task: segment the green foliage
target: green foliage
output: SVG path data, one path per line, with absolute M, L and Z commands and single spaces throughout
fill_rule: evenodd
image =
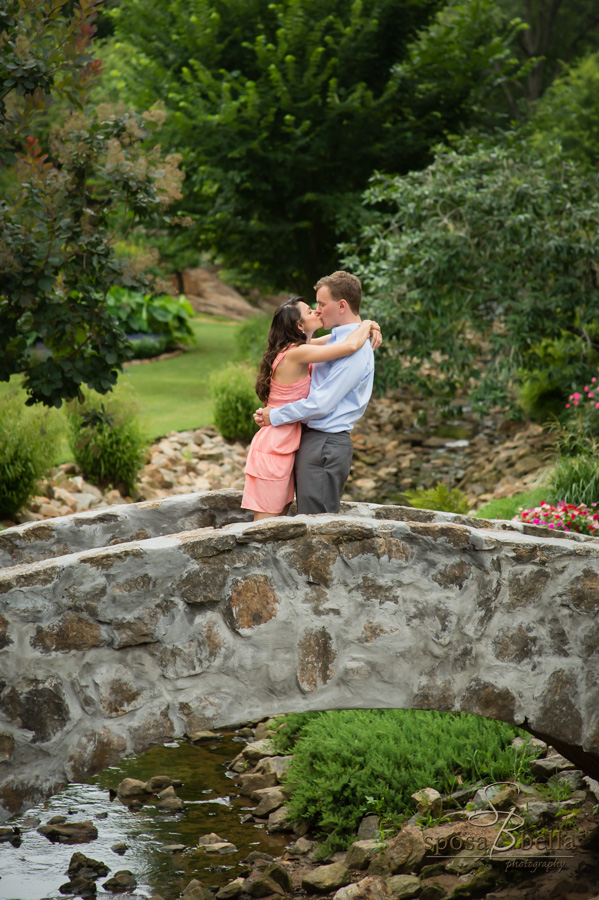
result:
M 538 367 L 536 355 L 530 351 L 544 339 L 561 340 L 565 334 L 583 338 L 596 354 L 599 350 L 596 323 L 599 317 L 599 230 L 595 227 L 599 212 L 599 174 L 584 172 L 557 155 L 542 159 L 517 140 L 507 138 L 500 144 L 461 142 L 457 151 L 439 146 L 435 162 L 424 171 L 401 177 L 376 176 L 364 199 L 380 210 L 377 222 L 363 230 L 359 245 L 345 247 L 344 266 L 362 277 L 370 297 L 366 313 L 382 325 L 386 350 L 376 360 L 390 382 L 408 378 L 436 397 L 472 389 L 471 378 L 478 387 L 477 408 L 482 409 L 511 393 L 515 379 Z M 433 381 L 422 375 L 422 360 L 433 361 L 441 376 Z
M 148 441 L 136 417 L 136 407 L 134 403 L 124 399 L 118 394 L 103 398 L 97 394 L 88 392 L 83 403 L 75 400 L 68 405 L 67 413 L 71 448 L 74 459 L 87 480 L 104 488 L 110 485 L 122 487 L 130 495 L 134 492 L 139 471 L 145 460 Z
M 434 488 L 426 489 L 414 489 L 403 492 L 411 507 L 465 514 L 470 510 L 467 496 L 457 488 L 451 489 L 447 485 L 439 481 Z
M 54 412 L 26 409 L 21 394 L 11 391 L 0 398 L 0 518 L 13 518 L 35 492 L 38 480 L 46 473 L 53 462 L 63 425 Z
M 0 129 L 6 169 L 4 198 L 0 202 L 0 361 L 0 380 L 22 372 L 29 403 L 40 402 L 52 407 L 78 395 L 83 383 L 103 393 L 111 389 L 130 348 L 116 319 L 108 312 L 104 298 L 112 286 L 139 287 L 144 281 L 115 253 L 114 242 L 141 220 L 160 228 L 168 221 L 163 211 L 179 194 L 181 177 L 175 157 L 164 159 L 157 150 L 148 152 L 147 142 L 164 115 L 155 110 L 142 115 L 90 103 L 90 90 L 102 64 L 92 56 L 93 23 L 100 0 L 85 0 L 73 8 L 64 0 L 6 0 L 0 13 L 3 36 L 0 50 Z M 58 98 L 61 112 L 51 131 L 48 147 L 41 145 L 42 115 Z M 34 342 L 41 342 L 46 350 L 42 355 L 30 352 Z
M 577 61 L 558 76 L 541 100 L 532 121 L 532 126 L 535 144 L 543 151 L 551 142 L 559 142 L 568 157 L 591 169 L 599 165 L 599 52 L 594 52 Z
M 590 506 L 599 502 L 599 442 L 591 444 L 591 452 L 573 456 L 564 456 L 560 458 L 551 476 L 547 499 L 555 501 L 562 501 L 567 504 L 582 504 Z
M 231 364 L 212 374 L 210 379 L 213 401 L 213 422 L 226 440 L 249 442 L 258 429 L 253 418 L 253 412 L 261 405 L 253 387 L 255 376 L 249 369 L 241 365 Z
M 447 133 L 480 118 L 490 92 L 499 93 L 503 84 L 523 72 L 511 48 L 520 25 L 499 14 L 493 0 L 455 3 L 434 18 L 444 3 L 439 0 L 360 0 L 277 0 L 268 4 L 257 0 L 194 0 L 165 4 L 160 0 L 123 0 L 114 14 L 117 40 L 129 45 L 125 67 L 116 72 L 135 101 L 144 105 L 162 96 L 172 114 L 167 146 L 184 154 L 187 175 L 185 207 L 196 222 L 187 234 L 187 245 L 213 250 L 220 260 L 251 282 L 306 292 L 320 275 L 338 267 L 337 241 L 353 237 L 358 227 L 371 218 L 359 201 L 373 169 L 404 172 L 429 162 L 431 145 Z
M 422 169 L 422 147 L 430 148 L 441 135 L 459 133 L 465 123 L 478 126 L 495 124 L 504 107 L 503 90 L 514 81 L 520 83 L 532 65 L 529 59 L 519 59 L 517 43 L 525 26 L 519 16 L 510 19 L 495 0 L 452 0 L 443 5 L 426 28 L 421 31 L 409 47 L 404 59 L 393 67 L 392 85 L 401 97 L 402 113 L 409 119 L 410 129 L 395 117 L 389 124 L 398 128 L 397 138 L 405 145 L 414 145 L 414 155 L 410 169 Z
M 465 782 L 483 777 L 492 779 L 497 771 L 514 772 L 515 759 L 513 749 L 509 745 L 516 733 L 514 729 L 502 723 L 472 716 L 408 710 L 353 710 L 322 713 L 294 726 L 299 732 L 292 766 L 288 772 L 286 782 L 293 792 L 289 810 L 295 821 L 306 823 L 319 836 L 326 837 L 326 850 L 342 849 L 356 830 L 361 818 L 375 804 L 382 815 L 391 817 L 414 810 L 411 794 L 425 786 L 435 787 L 441 792 L 452 791 L 458 773 Z
M 530 347 L 528 354 L 529 363 L 526 371 L 522 373 L 522 383 L 518 393 L 519 403 L 526 416 L 542 423 L 563 414 L 570 393 L 579 385 L 590 380 L 599 367 L 599 355 L 584 335 L 566 334 L 559 339 L 546 339 Z M 595 339 L 599 339 L 599 328 L 595 325 L 589 326 L 591 336 Z
M 249 317 L 245 320 L 236 333 L 235 340 L 239 357 L 257 368 L 266 349 L 269 330 L 272 320 L 272 316 L 265 314 Z
M 170 349 L 178 344 L 187 344 L 193 341 L 194 335 L 190 324 L 194 313 L 192 306 L 184 295 L 173 297 L 167 294 L 153 295 L 115 287 L 110 290 L 106 299 L 106 307 L 119 322 L 122 329 L 128 336 L 148 335 L 163 337 L 162 349 Z M 137 351 L 136 356 L 141 355 Z

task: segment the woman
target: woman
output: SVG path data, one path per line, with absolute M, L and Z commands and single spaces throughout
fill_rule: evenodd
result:
M 310 389 L 310 369 L 312 363 L 329 361 L 355 353 L 368 339 L 376 325 L 370 320 L 364 321 L 346 340 L 328 344 L 329 336 L 312 339 L 312 335 L 321 325 L 320 315 L 299 297 L 292 297 L 275 311 L 268 338 L 268 346 L 261 362 L 255 388 L 261 402 L 276 407 L 307 397 Z M 254 511 L 254 521 L 286 514 L 294 497 L 294 481 L 293 470 L 295 454 L 301 438 L 301 424 L 296 422 L 276 427 L 266 426 L 256 434 L 249 449 L 245 472 L 246 476 L 245 487 L 241 507 Z

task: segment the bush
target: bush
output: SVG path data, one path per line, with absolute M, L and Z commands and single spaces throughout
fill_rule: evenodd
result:
M 162 338 L 163 344 L 159 352 L 172 348 L 178 344 L 187 344 L 193 341 L 194 336 L 190 321 L 194 314 L 193 308 L 185 296 L 173 297 L 166 294 L 154 296 L 116 287 L 109 291 L 106 301 L 107 308 L 119 322 L 123 330 L 129 336 L 151 335 L 153 339 Z
M 293 762 L 287 774 L 286 783 L 291 790 L 290 811 L 293 821 L 305 823 L 319 836 L 326 837 L 326 851 L 344 848 L 365 814 L 376 811 L 385 818 L 393 819 L 413 812 L 412 793 L 428 785 L 446 793 L 456 788 L 458 773 L 464 782 L 485 778 L 490 780 L 531 779 L 527 756 L 509 746 L 518 731 L 504 723 L 470 715 L 411 710 L 345 710 L 295 718 L 290 729 L 292 736 L 297 738 Z
M 265 314 L 248 317 L 240 327 L 236 330 L 235 341 L 237 345 L 239 358 L 245 360 L 257 368 L 266 349 L 269 330 L 272 320 L 272 316 Z
M 76 462 L 86 479 L 103 488 L 113 485 L 123 489 L 127 495 L 135 490 L 138 473 L 145 460 L 148 441 L 136 418 L 137 409 L 133 403 L 114 395 L 107 397 L 88 392 L 83 404 L 73 400 L 68 406 L 67 412 L 70 435 L 70 445 Z
M 451 489 L 440 481 L 433 489 L 414 489 L 403 492 L 411 507 L 415 508 L 466 514 L 469 509 L 467 496 L 457 488 Z
M 62 428 L 62 422 L 54 411 L 42 411 L 37 407 L 26 407 L 22 396 L 15 392 L 9 392 L 0 399 L 0 517 L 12 519 L 35 492 L 38 480 L 46 473 L 53 462 Z
M 261 405 L 253 387 L 255 376 L 249 369 L 241 365 L 231 364 L 209 377 L 213 400 L 213 422 L 225 439 L 249 442 L 258 429 L 253 418 L 254 411 Z

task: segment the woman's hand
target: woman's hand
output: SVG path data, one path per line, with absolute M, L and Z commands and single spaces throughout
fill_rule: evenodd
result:
M 381 333 L 381 327 L 378 322 L 376 322 L 372 319 L 365 319 L 370 325 L 370 345 L 374 351 L 379 347 L 380 347 L 383 342 L 383 337 Z
M 370 326 L 370 338 L 372 349 L 375 350 L 380 346 L 382 342 L 382 338 L 380 326 L 376 321 L 367 319 L 363 320 L 362 324 Z

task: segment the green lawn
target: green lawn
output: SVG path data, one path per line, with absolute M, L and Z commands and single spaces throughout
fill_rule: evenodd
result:
M 149 363 L 129 365 L 119 381 L 130 385 L 140 407 L 140 415 L 150 435 L 155 438 L 174 430 L 179 431 L 200 427 L 211 422 L 211 406 L 209 376 L 211 372 L 225 365 L 236 356 L 235 332 L 240 323 L 217 319 L 195 318 L 192 324 L 197 341 L 187 352 L 173 358 Z
M 542 502 L 547 500 L 548 491 L 546 487 L 538 487 L 531 491 L 510 497 L 496 499 L 491 501 L 476 512 L 474 515 L 481 518 L 494 519 L 502 519 L 507 520 L 511 519 L 517 514 L 520 507 L 527 508 L 532 508 L 537 506 Z

